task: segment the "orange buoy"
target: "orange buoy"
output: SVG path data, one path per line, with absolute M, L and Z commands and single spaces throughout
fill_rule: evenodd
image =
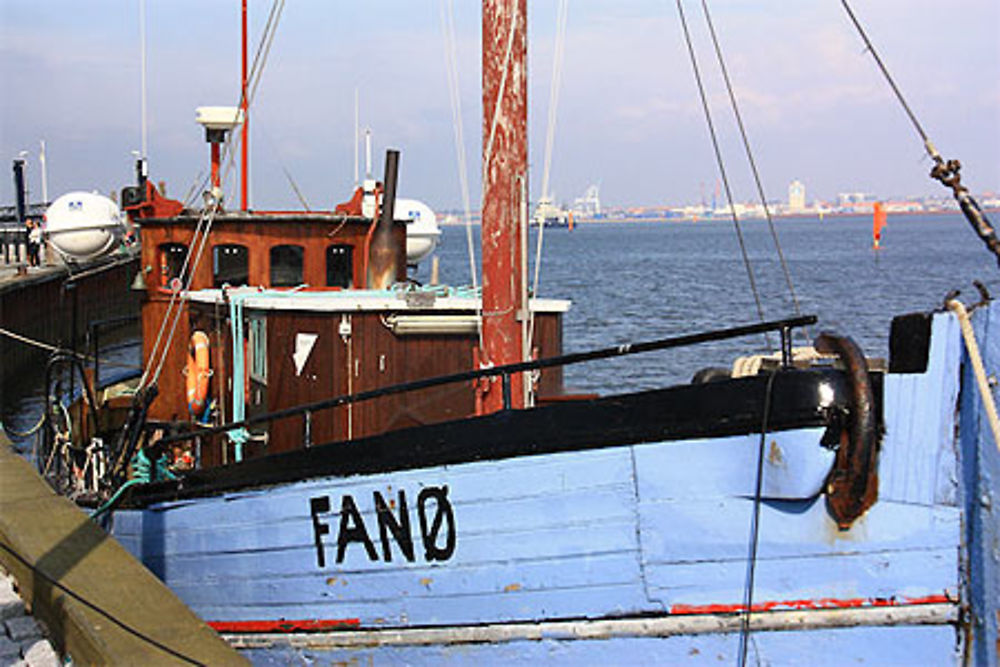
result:
M 198 417 L 204 413 L 206 407 L 209 388 L 209 379 L 212 373 L 210 366 L 209 338 L 203 331 L 197 330 L 191 334 L 186 371 L 186 381 L 187 397 L 189 410 L 193 416 Z
M 873 206 L 873 249 L 878 250 L 881 245 L 882 231 L 886 224 L 886 212 L 881 202 L 875 202 Z

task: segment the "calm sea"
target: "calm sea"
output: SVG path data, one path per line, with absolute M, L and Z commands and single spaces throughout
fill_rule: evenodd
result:
M 571 352 L 758 322 L 757 308 L 731 220 L 664 223 L 596 223 L 579 225 L 571 232 L 564 229 L 545 229 L 538 296 L 572 300 L 564 322 L 564 348 Z M 774 222 L 801 313 L 817 315 L 820 323 L 808 332 L 811 337 L 825 330 L 852 337 L 871 356 L 887 357 L 889 324 L 894 315 L 940 308 L 947 292 L 960 289 L 968 304 L 979 298 L 971 282 L 978 279 L 1000 296 L 1000 269 L 962 216 L 957 215 L 889 216 L 879 251 L 872 251 L 870 218 L 781 219 Z M 565 373 L 568 388 L 604 392 L 650 388 L 689 380 L 697 369 L 708 366 L 730 366 L 736 356 L 768 350 L 763 336 L 571 367 Z M 797 313 L 766 221 L 744 221 L 741 225 L 765 319 L 791 317 Z M 439 250 L 442 283 L 468 284 L 469 268 L 466 233 L 463 227 L 446 227 Z M 535 256 L 535 233 L 529 255 Z M 426 278 L 428 270 L 423 266 L 419 277 Z
M 580 225 L 571 232 L 563 229 L 545 230 L 538 296 L 571 300 L 572 305 L 564 320 L 564 351 L 572 352 L 758 322 L 757 309 L 731 221 L 703 221 L 695 223 L 597 223 Z M 870 218 L 782 219 L 775 224 L 802 314 L 816 314 L 820 322 L 808 334 L 830 331 L 853 337 L 870 356 L 887 356 L 889 323 L 894 315 L 940 308 L 948 291 L 961 290 L 967 304 L 979 299 L 971 281 L 978 280 L 1000 295 L 1000 270 L 966 222 L 958 215 L 889 217 L 880 251 L 872 251 Z M 778 339 L 759 336 L 570 367 L 565 371 L 568 389 L 604 393 L 651 388 L 690 380 L 696 370 L 709 366 L 729 367 L 736 356 L 772 350 Z M 766 320 L 796 315 L 766 221 L 746 221 L 741 226 Z M 470 284 L 466 233 L 463 227 L 446 227 L 438 251 L 442 283 L 456 285 Z M 4 423 L 18 429 L 28 429 L 40 413 L 39 387 L 25 386 L 23 395 L 4 407 Z M 429 275 L 429 260 L 416 276 L 425 283 Z M 534 258 L 536 237 L 533 231 L 530 255 Z M 478 253 L 478 228 L 474 239 Z

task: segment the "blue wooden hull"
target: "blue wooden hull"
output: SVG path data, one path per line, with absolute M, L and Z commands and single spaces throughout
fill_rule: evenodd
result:
M 745 598 L 759 433 L 715 438 L 652 442 L 370 474 L 326 477 L 114 511 L 112 533 L 193 608 L 260 662 L 284 662 L 291 656 L 328 661 L 377 658 L 403 662 L 662 662 L 733 660 Z M 935 316 L 928 367 L 923 374 L 886 375 L 884 387 L 885 436 L 880 457 L 878 502 L 847 530 L 839 530 L 824 502 L 823 485 L 834 455 L 820 444 L 822 426 L 767 434 L 753 597 L 751 655 L 776 664 L 842 664 L 855 658 L 881 664 L 955 664 L 996 633 L 996 619 L 970 641 L 958 620 L 970 597 L 966 516 L 972 511 L 965 490 L 979 472 L 966 470 L 959 449 L 997 453 L 980 444 L 966 443 L 965 407 L 957 423 L 962 351 L 957 324 L 950 315 Z M 979 605 L 996 605 L 996 570 L 985 551 L 976 562 L 991 589 Z

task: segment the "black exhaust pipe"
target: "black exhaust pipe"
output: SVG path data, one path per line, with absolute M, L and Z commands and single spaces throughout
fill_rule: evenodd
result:
M 398 172 L 399 151 L 390 149 L 386 152 L 385 175 L 381 214 L 374 231 L 369 249 L 367 284 L 368 289 L 387 289 L 395 282 L 399 268 L 398 249 L 393 241 L 394 210 Z
M 24 225 L 27 215 L 27 196 L 24 172 L 25 168 L 25 160 L 21 158 L 17 158 L 13 160 L 13 173 L 16 201 L 16 213 L 18 222 Z

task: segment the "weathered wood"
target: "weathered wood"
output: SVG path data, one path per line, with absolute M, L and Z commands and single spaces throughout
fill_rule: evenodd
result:
M 55 494 L 25 460 L 13 453 L 0 433 L 0 542 L 6 547 L 0 550 L 0 562 L 17 580 L 23 597 L 51 632 L 51 638 L 79 664 L 172 664 L 181 662 L 180 655 L 203 664 L 242 664 L 246 663 L 170 591 L 70 501 Z M 128 631 L 54 585 L 53 580 L 135 631 Z
M 698 614 L 638 619 L 563 621 L 467 626 L 440 629 L 436 628 L 378 630 L 341 630 L 331 633 L 281 635 L 277 634 L 243 635 L 232 633 L 223 635 L 232 645 L 242 648 L 260 648 L 279 645 L 332 649 L 336 648 L 475 644 L 551 640 L 599 640 L 629 637 L 653 637 L 658 638 L 736 632 L 740 629 L 741 617 L 733 614 Z M 766 612 L 752 615 L 749 628 L 755 632 L 844 628 L 873 625 L 890 627 L 912 625 L 946 625 L 958 621 L 958 605 L 946 603 L 904 607 Z
M 258 214 L 218 214 L 213 221 L 211 235 L 197 264 L 192 256 L 190 271 L 194 270 L 190 290 L 213 288 L 213 247 L 240 244 L 248 249 L 248 285 L 271 287 L 271 248 L 284 245 L 301 245 L 303 252 L 303 283 L 314 289 L 333 289 L 326 287 L 326 251 L 330 245 L 345 245 L 354 248 L 353 285 L 365 284 L 361 259 L 370 220 L 329 214 L 290 213 Z M 191 249 L 198 217 L 189 215 L 170 219 L 144 219 L 142 225 L 142 265 L 147 288 L 143 311 L 143 360 L 149 359 L 171 292 L 162 251 L 164 244 L 179 244 Z M 160 394 L 151 407 L 150 418 L 163 420 L 187 417 L 187 408 L 183 379 L 177 379 L 186 359 L 188 309 L 182 305 L 181 321 L 172 340 L 164 372 L 159 378 Z M 405 223 L 395 222 L 391 228 L 398 254 L 396 280 L 405 281 Z

